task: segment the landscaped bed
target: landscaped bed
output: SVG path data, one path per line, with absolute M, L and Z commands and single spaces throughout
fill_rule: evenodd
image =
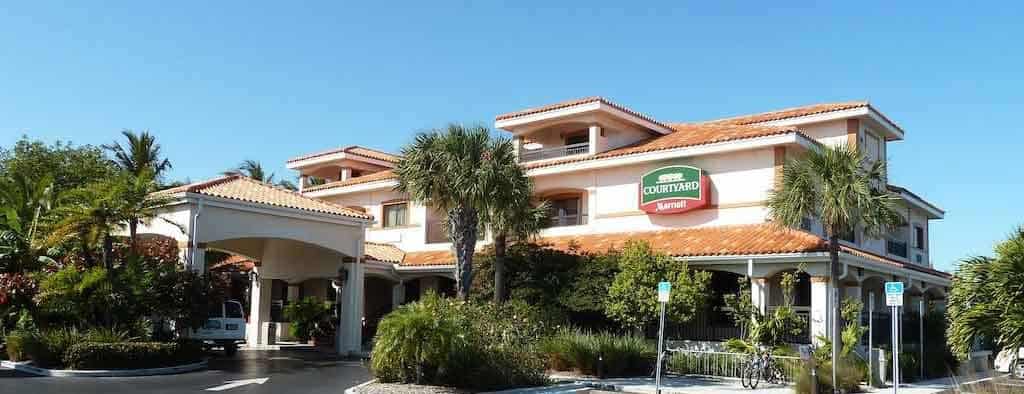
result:
M 58 329 L 46 331 L 16 331 L 6 336 L 6 355 L 12 361 L 18 362 L 31 361 L 34 367 L 57 370 L 129 370 L 172 367 L 197 363 L 203 360 L 204 352 L 201 343 L 189 340 L 182 340 L 171 342 L 144 342 L 134 341 L 121 335 L 109 335 L 111 331 L 91 330 L 83 332 L 73 329 Z

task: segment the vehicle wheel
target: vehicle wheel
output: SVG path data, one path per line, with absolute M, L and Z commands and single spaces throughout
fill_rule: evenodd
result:
M 239 346 L 235 343 L 226 343 L 224 346 L 225 355 L 229 357 L 233 357 L 237 352 Z

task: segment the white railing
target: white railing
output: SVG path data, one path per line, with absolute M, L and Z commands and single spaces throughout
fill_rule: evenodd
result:
M 587 142 L 562 146 L 531 150 L 520 150 L 520 161 L 524 162 L 555 158 L 585 153 L 589 152 L 589 143 Z
M 709 376 L 739 378 L 750 357 L 748 354 L 725 352 L 676 349 L 668 349 L 666 368 L 670 373 L 684 375 Z M 792 382 L 800 372 L 803 366 L 802 360 L 798 357 L 773 355 L 771 356 L 782 369 L 787 382 Z

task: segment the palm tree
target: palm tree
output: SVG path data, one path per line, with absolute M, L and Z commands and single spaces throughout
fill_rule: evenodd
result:
M 402 149 L 402 157 L 394 168 L 399 180 L 395 191 L 408 194 L 414 202 L 431 206 L 446 213 L 448 234 L 453 246 L 456 263 L 455 271 L 457 295 L 461 300 L 467 298 L 472 278 L 472 263 L 482 219 L 492 208 L 492 192 L 505 189 L 509 180 L 500 169 L 502 165 L 493 159 L 511 157 L 505 150 L 511 150 L 511 144 L 504 140 L 492 140 L 488 129 L 483 126 L 466 127 L 458 124 L 450 124 L 446 128 L 418 134 L 413 143 Z
M 508 297 L 505 287 L 505 260 L 508 237 L 520 239 L 534 236 L 544 227 L 548 218 L 549 205 L 545 202 L 535 206 L 531 201 L 533 186 L 531 179 L 527 176 L 524 168 L 519 165 L 514 155 L 514 150 L 510 140 L 502 139 L 494 143 L 490 159 L 495 176 L 503 181 L 488 191 L 489 209 L 481 219 L 492 231 L 494 235 L 494 301 L 500 304 Z
M 20 272 L 29 269 L 39 263 L 52 263 L 53 251 L 49 250 L 38 236 L 48 214 L 53 207 L 55 198 L 53 177 L 44 176 L 34 181 L 27 178 L 22 173 L 7 179 L 0 180 L 0 272 Z
M 167 159 L 161 157 L 161 146 L 157 143 L 154 135 L 145 130 L 137 134 L 129 128 L 121 132 L 127 140 L 127 145 L 123 146 L 116 141 L 107 145 L 103 145 L 103 148 L 113 153 L 115 157 L 114 162 L 121 170 L 135 175 L 139 175 L 148 170 L 152 173 L 153 177 L 159 179 L 165 171 L 173 167 Z
M 113 234 L 122 223 L 123 214 L 120 187 L 109 180 L 70 191 L 62 199 L 60 206 L 55 209 L 56 216 L 61 218 L 55 225 L 46 242 L 51 245 L 57 245 L 69 239 L 77 239 L 81 244 L 88 265 L 92 260 L 88 252 L 98 245 L 101 249 L 101 260 L 105 268 L 112 269 Z
M 1018 227 L 1008 239 L 995 246 L 995 257 L 975 256 L 963 260 L 958 267 L 954 276 L 948 302 L 947 318 L 949 322 L 948 343 L 956 355 L 962 359 L 967 357 L 979 340 L 992 341 L 1000 349 L 1016 349 L 1024 347 L 1024 307 L 1020 302 L 1024 297 L 1024 234 L 1024 227 Z
M 848 146 L 813 148 L 800 157 L 786 162 L 781 181 L 777 188 L 771 191 L 767 202 L 771 219 L 777 224 L 792 228 L 799 228 L 804 218 L 816 218 L 821 221 L 828 243 L 832 289 L 838 288 L 839 264 L 839 241 L 842 236 L 860 229 L 868 236 L 876 237 L 891 227 L 899 224 L 904 220 L 895 208 L 896 197 L 885 189 L 885 164 L 881 160 L 869 162 L 856 147 Z M 832 360 L 838 356 L 841 336 L 838 322 L 832 326 Z M 840 303 L 836 299 L 832 306 L 834 316 L 840 316 Z M 834 382 L 837 367 L 832 369 Z
M 173 199 L 168 194 L 155 193 L 161 188 L 151 172 L 147 170 L 136 176 L 124 176 L 114 184 L 120 197 L 120 220 L 127 223 L 129 231 L 129 242 L 132 253 L 137 254 L 137 241 L 138 225 L 147 223 L 158 217 L 159 209 L 171 203 Z
M 260 182 L 274 185 L 275 174 L 266 172 L 259 161 L 248 159 L 242 162 L 238 167 L 224 172 L 224 175 L 241 175 Z M 298 189 L 293 182 L 286 180 L 276 181 L 276 185 L 282 188 L 294 191 Z

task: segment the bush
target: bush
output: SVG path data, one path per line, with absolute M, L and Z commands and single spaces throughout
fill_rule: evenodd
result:
M 857 363 L 863 363 L 864 362 L 854 357 L 846 357 L 840 359 L 836 377 L 838 381 L 840 391 L 846 393 L 855 393 L 861 391 L 860 382 L 866 378 L 865 368 Z M 817 393 L 821 394 L 832 393 L 832 377 L 831 362 L 826 362 L 818 365 L 817 372 Z M 794 391 L 799 394 L 811 394 L 811 385 L 810 366 L 806 363 L 805 366 L 797 377 L 794 386 Z
M 82 370 L 105 369 L 127 369 L 167 367 L 197 362 L 201 360 L 204 354 L 200 342 L 186 340 L 172 343 L 144 342 L 102 343 L 88 342 L 78 343 L 70 347 L 64 357 L 64 362 L 69 368 Z
M 33 339 L 32 334 L 22 331 L 13 331 L 5 337 L 6 345 L 6 353 L 9 360 L 14 361 L 26 361 L 29 357 L 26 348 L 27 343 Z
M 372 372 L 382 382 L 397 382 L 442 385 L 484 391 L 545 384 L 544 364 L 536 350 L 537 338 L 547 330 L 540 313 L 524 304 L 515 302 L 499 305 L 458 301 L 443 299 L 429 292 L 420 301 L 403 306 L 385 317 L 378 327 L 371 363 Z
M 307 341 L 311 338 L 318 334 L 319 329 L 329 317 L 331 313 L 331 307 L 330 303 L 324 301 L 320 301 L 313 297 L 307 297 L 299 301 L 288 305 L 284 309 L 283 313 L 286 319 L 291 322 L 289 329 L 291 335 L 303 341 Z
M 81 343 L 86 341 L 86 336 L 74 328 L 61 328 L 40 331 L 32 334 L 31 338 L 27 343 L 27 352 L 29 357 L 35 365 L 45 368 L 51 368 L 63 366 L 62 360 L 66 351 L 75 344 Z
M 642 338 L 631 336 L 619 336 L 607 333 L 590 333 L 577 330 L 565 329 L 543 341 L 540 348 L 546 359 L 549 368 L 562 371 L 572 370 L 588 375 L 617 377 L 646 375 L 652 370 L 656 359 L 656 352 L 653 345 Z

